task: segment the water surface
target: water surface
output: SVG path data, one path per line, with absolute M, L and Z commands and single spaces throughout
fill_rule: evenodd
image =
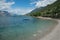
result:
M 52 26 L 56 25 L 56 21 L 50 20 L 37 19 L 32 17 L 22 16 L 20 17 L 0 17 L 0 40 L 34 40 L 34 37 L 37 36 L 33 34 L 37 34 L 38 31 L 42 31 L 43 33 L 44 29 L 45 29 L 49 27 L 54 27 Z M 36 38 L 36 40 L 37 40 L 37 39 Z

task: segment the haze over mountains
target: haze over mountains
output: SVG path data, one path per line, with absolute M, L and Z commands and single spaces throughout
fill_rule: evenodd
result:
M 13 14 L 7 11 L 4 11 L 0 10 L 0 18 L 2 16 L 3 17 L 7 16 L 11 17 L 14 16 L 12 17 L 20 16 L 22 15 Z
M 0 16 L 10 16 L 10 13 L 6 11 L 1 11 L 0 9 Z

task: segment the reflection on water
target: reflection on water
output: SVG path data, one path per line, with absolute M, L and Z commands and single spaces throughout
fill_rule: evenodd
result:
M 38 19 L 30 17 L 24 16 L 20 16 L 22 17 L 0 17 L 0 40 L 35 40 L 34 37 L 35 35 L 36 37 L 36 33 L 39 32 L 41 33 L 42 31 L 43 30 L 47 28 L 48 27 L 52 26 L 56 24 L 56 22 L 51 20 L 46 20 Z M 37 39 L 36 38 L 36 40 L 37 40 Z

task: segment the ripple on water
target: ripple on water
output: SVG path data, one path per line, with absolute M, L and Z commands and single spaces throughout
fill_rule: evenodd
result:
M 22 17 L 0 17 L 0 40 L 34 40 L 35 38 L 34 37 L 38 35 L 36 34 L 40 34 L 41 32 L 41 34 L 45 32 L 43 31 L 49 27 L 53 27 L 52 26 L 56 25 L 56 22 L 51 20 L 46 20 L 38 19 L 30 17 L 24 17 L 26 16 Z

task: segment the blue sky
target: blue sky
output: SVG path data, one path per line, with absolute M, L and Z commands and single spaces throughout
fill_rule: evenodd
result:
M 55 2 L 57 0 L 0 0 L 0 10 L 4 10 L 10 12 L 12 14 L 24 15 L 25 14 L 30 12 L 36 8 L 43 7 L 44 7 Z
M 17 3 L 13 6 L 25 8 L 34 7 L 33 5 L 30 5 L 31 0 L 13 0 Z

